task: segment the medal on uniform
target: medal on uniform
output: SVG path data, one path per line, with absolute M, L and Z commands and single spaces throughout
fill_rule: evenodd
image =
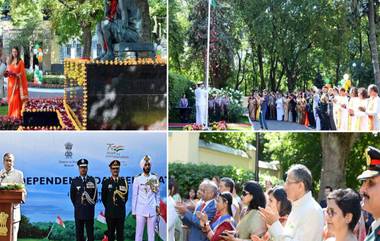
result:
M 158 192 L 159 184 L 158 180 L 156 178 L 152 178 L 148 180 L 145 185 L 146 192 L 148 192 L 147 190 L 147 186 L 149 186 L 152 191 L 152 192 L 156 193 Z

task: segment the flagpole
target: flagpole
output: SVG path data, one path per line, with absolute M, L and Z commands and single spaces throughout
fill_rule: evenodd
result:
M 53 223 L 48 234 L 46 238 L 49 240 L 49 236 L 51 233 L 54 225 L 55 225 L 54 221 Z
M 207 107 L 206 112 L 206 127 L 208 130 L 208 103 L 209 93 L 208 95 L 209 87 L 209 81 L 210 55 L 210 39 L 211 33 L 210 35 L 211 27 L 211 1 L 213 0 L 208 0 L 208 21 L 207 40 L 207 46 L 206 65 L 206 75 L 205 84 L 207 96 L 206 101 L 207 101 L 206 104 Z

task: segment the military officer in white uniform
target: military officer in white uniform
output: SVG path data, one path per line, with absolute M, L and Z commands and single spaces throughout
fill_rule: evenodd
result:
M 15 184 L 24 184 L 23 176 L 24 178 L 24 176 L 22 172 L 18 170 L 14 169 L 14 165 L 15 159 L 14 155 L 10 153 L 5 153 L 3 157 L 3 164 L 4 168 L 0 171 L 0 185 Z M 19 228 L 19 224 L 21 220 L 21 217 L 20 204 L 18 204 L 14 206 L 13 218 L 13 241 L 17 241 L 17 237 Z M 24 190 L 25 194 L 26 194 L 25 188 Z
M 208 108 L 208 93 L 207 89 L 205 89 L 203 82 L 199 83 L 194 93 L 195 94 L 196 108 L 196 124 L 205 126 L 206 124 Z
M 151 169 L 151 159 L 149 156 L 145 156 L 140 162 L 140 166 L 144 172 L 134 178 L 133 188 L 132 203 L 132 215 L 136 216 L 136 230 L 135 241 L 142 241 L 144 231 L 145 223 L 147 223 L 148 235 L 148 241 L 155 241 L 155 226 L 156 220 L 160 210 L 159 209 L 160 198 L 159 195 L 159 179 L 157 175 L 150 173 Z

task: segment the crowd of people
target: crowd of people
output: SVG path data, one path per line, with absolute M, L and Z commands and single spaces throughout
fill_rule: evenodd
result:
M 320 89 L 316 87 L 309 91 L 283 94 L 277 92 L 259 91 L 253 91 L 248 100 L 248 110 L 250 121 L 260 121 L 261 129 L 269 129 L 266 120 L 274 120 L 288 122 L 294 122 L 319 130 L 359 131 L 376 131 L 380 130 L 380 104 L 379 91 L 377 85 L 370 85 L 367 89 L 352 87 L 348 89 L 341 87 L 342 88 L 325 86 Z
M 21 112 L 24 104 L 28 99 L 28 86 L 25 67 L 24 63 L 20 56 L 20 51 L 18 47 L 13 47 L 10 56 L 5 60 L 2 49 L 0 47 L 0 98 L 6 98 L 8 102 L 8 116 L 19 118 L 21 117 Z M 7 93 L 5 93 L 5 89 L 4 78 L 8 79 Z
M 239 196 L 236 192 L 235 182 L 229 177 L 205 179 L 200 183 L 198 190 L 190 189 L 187 197 L 183 200 L 178 192 L 178 187 L 172 178 L 169 183 L 168 213 L 169 241 L 239 241 L 243 240 L 264 241 L 364 241 L 380 240 L 380 204 L 378 200 L 380 196 L 380 150 L 371 147 L 366 150 L 370 159 L 368 170 L 364 171 L 358 178 L 362 183 L 359 192 L 349 188 L 333 190 L 329 185 L 325 189 L 325 197 L 319 204 L 312 195 L 312 188 L 313 180 L 310 170 L 302 164 L 296 164 L 290 167 L 286 174 L 286 180 L 283 186 L 272 187 L 271 182 L 267 179 L 264 190 L 257 181 L 249 181 L 245 183 Z

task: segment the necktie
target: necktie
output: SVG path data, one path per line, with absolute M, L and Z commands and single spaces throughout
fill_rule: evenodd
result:
M 200 211 L 202 212 L 206 205 L 206 201 L 205 203 L 204 200 L 201 206 Z

